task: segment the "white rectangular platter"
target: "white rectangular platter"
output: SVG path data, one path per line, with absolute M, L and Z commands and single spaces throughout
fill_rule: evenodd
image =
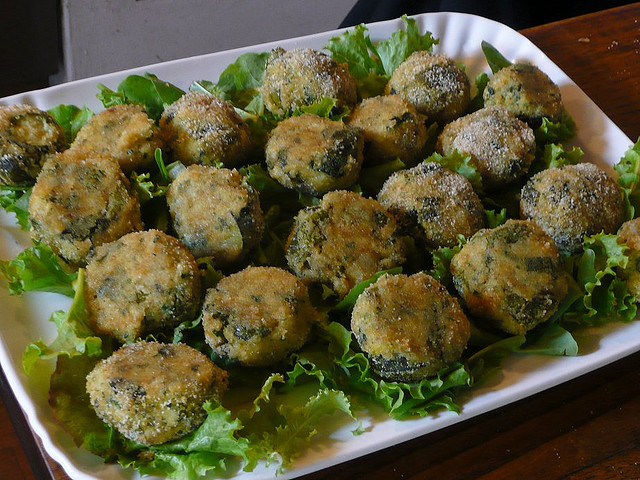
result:
M 359 419 L 367 431 L 357 437 L 351 434 L 357 423 L 340 426 L 329 438 L 313 444 L 281 478 L 293 478 L 334 465 L 449 426 L 516 401 L 591 371 L 640 350 L 640 321 L 584 331 L 580 335 L 580 355 L 573 357 L 514 356 L 504 364 L 504 370 L 489 383 L 471 393 L 463 402 L 461 415 L 445 412 L 421 419 L 396 421 L 379 416 Z M 10 296 L 6 288 L 0 286 L 0 362 L 10 385 L 30 424 L 51 457 L 60 463 L 70 477 L 76 479 L 123 479 L 138 478 L 136 474 L 114 465 L 105 465 L 101 459 L 75 447 L 71 439 L 54 420 L 48 405 L 48 379 L 54 364 L 43 365 L 29 378 L 23 373 L 20 357 L 27 344 L 40 338 L 49 343 L 55 337 L 55 326 L 47 321 L 53 310 L 67 308 L 69 301 L 53 294 L 28 294 L 20 298 Z M 576 121 L 579 132 L 574 142 L 584 150 L 586 160 L 608 167 L 616 163 L 632 143 L 580 89 L 528 39 L 502 24 L 472 15 L 441 12 L 415 16 L 421 31 L 429 31 L 441 41 L 433 50 L 454 58 L 465 65 L 471 80 L 480 72 L 489 70 L 481 50 L 482 40 L 492 43 L 507 59 L 531 61 L 547 73 L 560 87 L 566 108 Z M 266 52 L 277 46 L 287 49 L 298 47 L 322 48 L 340 30 L 314 35 L 168 62 L 82 80 L 1 99 L 0 104 L 29 103 L 45 110 L 59 104 L 85 105 L 97 112 L 103 108 L 95 96 L 99 82 L 113 89 L 129 74 L 149 72 L 186 90 L 193 80 L 206 79 L 216 81 L 224 68 L 245 52 Z M 28 234 L 18 228 L 12 216 L 1 213 L 0 218 L 0 258 L 11 259 L 29 244 Z M 384 39 L 404 25 L 400 19 L 368 25 L 372 40 Z M 273 469 L 259 468 L 251 473 L 240 473 L 236 478 L 257 480 L 275 477 Z

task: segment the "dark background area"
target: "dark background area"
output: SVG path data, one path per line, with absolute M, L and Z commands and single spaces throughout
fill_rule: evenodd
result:
M 20 92 L 49 86 L 49 77 L 58 72 L 62 64 L 60 16 L 60 0 L 1 0 L 0 10 L 0 97 Z M 359 0 L 340 25 L 344 27 L 396 18 L 406 13 L 410 15 L 427 12 L 448 11 L 472 13 L 496 20 L 517 30 L 616 6 L 632 3 L 628 0 L 556 0 L 516 1 L 496 0 L 484 1 L 462 0 L 387 0 L 383 1 Z
M 49 76 L 58 72 L 61 59 L 58 0 L 0 0 L 0 96 L 49 86 Z
M 399 17 L 404 14 L 412 15 L 420 13 L 443 11 L 470 13 L 492 19 L 507 25 L 514 29 L 518 30 L 584 14 L 632 3 L 628 0 L 523 0 L 517 1 L 497 0 L 368 0 L 359 0 L 345 18 L 340 27 L 347 27 L 359 24 L 391 19 Z

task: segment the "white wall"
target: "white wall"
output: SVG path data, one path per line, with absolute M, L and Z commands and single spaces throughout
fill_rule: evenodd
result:
M 62 28 L 64 59 L 64 72 L 54 82 L 66 81 L 174 59 L 330 30 L 336 28 L 357 0 L 62 0 Z

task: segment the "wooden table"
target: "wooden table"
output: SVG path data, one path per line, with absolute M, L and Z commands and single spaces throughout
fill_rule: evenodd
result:
M 477 478 L 508 479 L 640 479 L 640 352 L 572 381 L 511 405 L 451 427 L 306 477 L 307 480 L 347 480 L 364 478 L 375 480 L 436 478 L 440 480 Z M 524 34 L 546 53 L 635 142 L 640 136 L 640 2 L 631 5 L 524 30 Z M 59 480 L 68 478 L 57 464 L 41 453 L 10 393 L 3 389 L 4 403 L 0 405 L 0 477 L 30 480 L 52 478 Z

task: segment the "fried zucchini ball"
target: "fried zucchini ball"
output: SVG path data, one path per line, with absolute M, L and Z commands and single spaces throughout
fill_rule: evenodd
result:
M 89 323 L 96 332 L 114 337 L 122 342 L 130 342 L 147 334 L 164 332 L 186 320 L 192 320 L 198 316 L 201 296 L 201 281 L 198 266 L 193 256 L 185 246 L 177 239 L 157 230 L 129 233 L 115 241 L 98 247 L 86 267 L 85 303 L 89 312 Z
M 270 132 L 265 151 L 266 162 L 270 176 L 286 187 L 315 196 L 320 196 L 329 191 L 347 188 L 357 181 L 363 159 L 363 149 L 364 139 L 359 129 L 313 114 L 305 114 L 298 116 L 294 116 L 282 121 Z
M 451 260 L 451 271 L 455 287 L 471 315 L 477 317 L 488 326 L 514 335 L 523 334 L 549 319 L 556 311 L 568 292 L 567 276 L 562 265 L 562 259 L 553 240 L 534 222 L 523 220 L 508 220 L 505 224 L 493 229 L 483 229 L 476 233 Z
M 383 95 L 365 99 L 357 105 L 349 119 L 349 125 L 362 129 L 364 137 L 364 157 L 366 163 L 379 163 L 399 159 L 407 165 L 414 165 L 420 160 L 428 138 L 427 130 L 424 117 L 412 105 L 399 95 Z
M 393 73 L 385 89 L 385 94 L 398 94 L 407 100 L 422 114 L 426 115 L 429 122 L 436 122 L 443 125 L 461 116 L 467 108 L 470 102 L 470 82 L 465 72 L 450 58 L 444 55 L 431 53 L 427 51 L 416 51 L 409 56 Z
M 69 151 L 48 157 L 33 188 L 29 203 L 29 216 L 32 238 L 45 244 L 65 260 L 75 266 L 85 265 L 87 256 L 99 245 L 113 241 L 130 232 L 142 229 L 139 201 L 128 180 L 116 162 L 109 158 L 97 156 L 84 157 Z
M 361 348 L 368 356 L 373 370 L 383 378 L 391 381 L 416 382 L 434 375 L 460 358 L 470 337 L 470 324 L 456 298 L 450 294 L 444 286 L 427 274 L 421 272 L 410 276 L 384 274 L 374 283 L 366 288 L 358 298 L 354 306 L 351 319 L 351 328 Z
M 640 217 L 624 222 L 617 232 L 618 238 L 618 243 L 627 245 L 628 249 L 625 253 L 628 255 L 629 259 L 627 268 L 623 269 L 620 275 L 625 279 L 629 292 L 636 297 L 636 302 L 640 302 Z
M 6 185 L 17 186 L 33 184 L 42 167 L 47 155 L 62 151 L 67 147 L 64 131 L 49 114 L 33 106 L 24 104 L 7 106 L 0 106 L 0 182 Z
M 87 156 L 106 156 L 115 159 L 126 174 L 132 171 L 144 171 L 153 163 L 156 148 L 161 148 L 162 144 L 159 129 L 141 106 L 133 104 L 114 105 L 93 116 L 79 131 L 70 148 L 79 154 Z
M 164 141 L 173 161 L 179 161 L 186 165 L 196 164 L 213 165 L 221 161 L 226 167 L 233 167 L 244 163 L 253 148 L 249 127 L 244 122 L 231 104 L 210 94 L 197 92 L 188 92 L 172 104 L 166 107 L 159 122 Z
M 534 132 L 528 125 L 504 108 L 496 106 L 482 109 L 458 119 L 445 126 L 437 141 L 436 150 L 445 156 L 457 151 L 471 157 L 471 163 L 476 167 L 482 178 L 485 188 L 493 190 L 516 181 L 525 175 L 534 159 L 536 146 Z
M 334 191 L 324 195 L 319 206 L 308 207 L 300 211 L 294 220 L 294 224 L 286 245 L 286 259 L 291 270 L 305 282 L 315 282 L 326 285 L 331 288 L 341 297 L 345 295 L 358 283 L 371 277 L 379 271 L 397 267 L 405 261 L 406 245 L 398 234 L 396 220 L 377 200 L 365 198 L 354 192 Z
M 385 181 L 377 197 L 379 202 L 386 207 L 401 220 L 401 224 L 409 229 L 413 235 L 424 240 L 431 247 L 450 247 L 458 244 L 457 236 L 461 235 L 468 238 L 484 226 L 484 210 L 480 199 L 474 191 L 470 182 L 463 176 L 447 169 L 436 163 L 430 162 L 420 164 L 410 169 L 396 172 Z
M 544 116 L 553 121 L 559 120 L 564 111 L 560 89 L 547 75 L 534 65 L 527 63 L 515 63 L 501 69 L 493 75 L 486 86 L 483 95 L 485 107 L 498 105 L 504 107 L 524 121 L 535 127 L 540 125 Z
M 587 163 L 546 169 L 533 176 L 523 187 L 521 191 L 520 211 L 522 217 L 536 222 L 554 239 L 560 250 L 566 253 L 576 253 L 581 250 L 584 237 L 600 233 L 614 233 L 624 221 L 624 205 L 622 188 L 605 171 L 593 164 Z
M 228 375 L 203 354 L 188 345 L 178 343 L 170 344 L 143 341 L 123 346 L 109 357 L 99 362 L 86 378 L 86 386 L 91 406 L 103 421 L 129 439 L 144 445 L 158 445 L 183 437 L 197 428 L 208 416 L 202 405 L 208 400 L 219 402 L 227 386 Z
M 338 108 L 351 107 L 357 102 L 357 93 L 356 84 L 346 66 L 337 62 L 329 56 L 321 52 L 308 48 L 299 48 L 286 51 L 279 47 L 273 50 L 265 66 L 264 79 L 261 88 L 265 107 L 271 112 L 277 115 L 286 115 L 326 98 L 336 99 Z
M 320 318 L 319 313 L 311 306 L 306 286 L 294 275 L 284 270 L 274 267 L 248 267 L 243 270 L 224 278 L 213 288 L 207 292 L 203 308 L 203 326 L 206 340 L 216 354 L 225 362 L 247 366 L 268 366 L 282 361 L 291 353 L 302 347 L 308 339 L 312 324 Z
M 212 256 L 218 266 L 230 265 L 242 259 L 248 251 L 260 242 L 264 228 L 264 222 L 258 194 L 238 171 L 201 165 L 192 165 L 179 173 L 168 189 L 166 196 L 174 228 L 179 238 L 191 251 L 196 258 Z

